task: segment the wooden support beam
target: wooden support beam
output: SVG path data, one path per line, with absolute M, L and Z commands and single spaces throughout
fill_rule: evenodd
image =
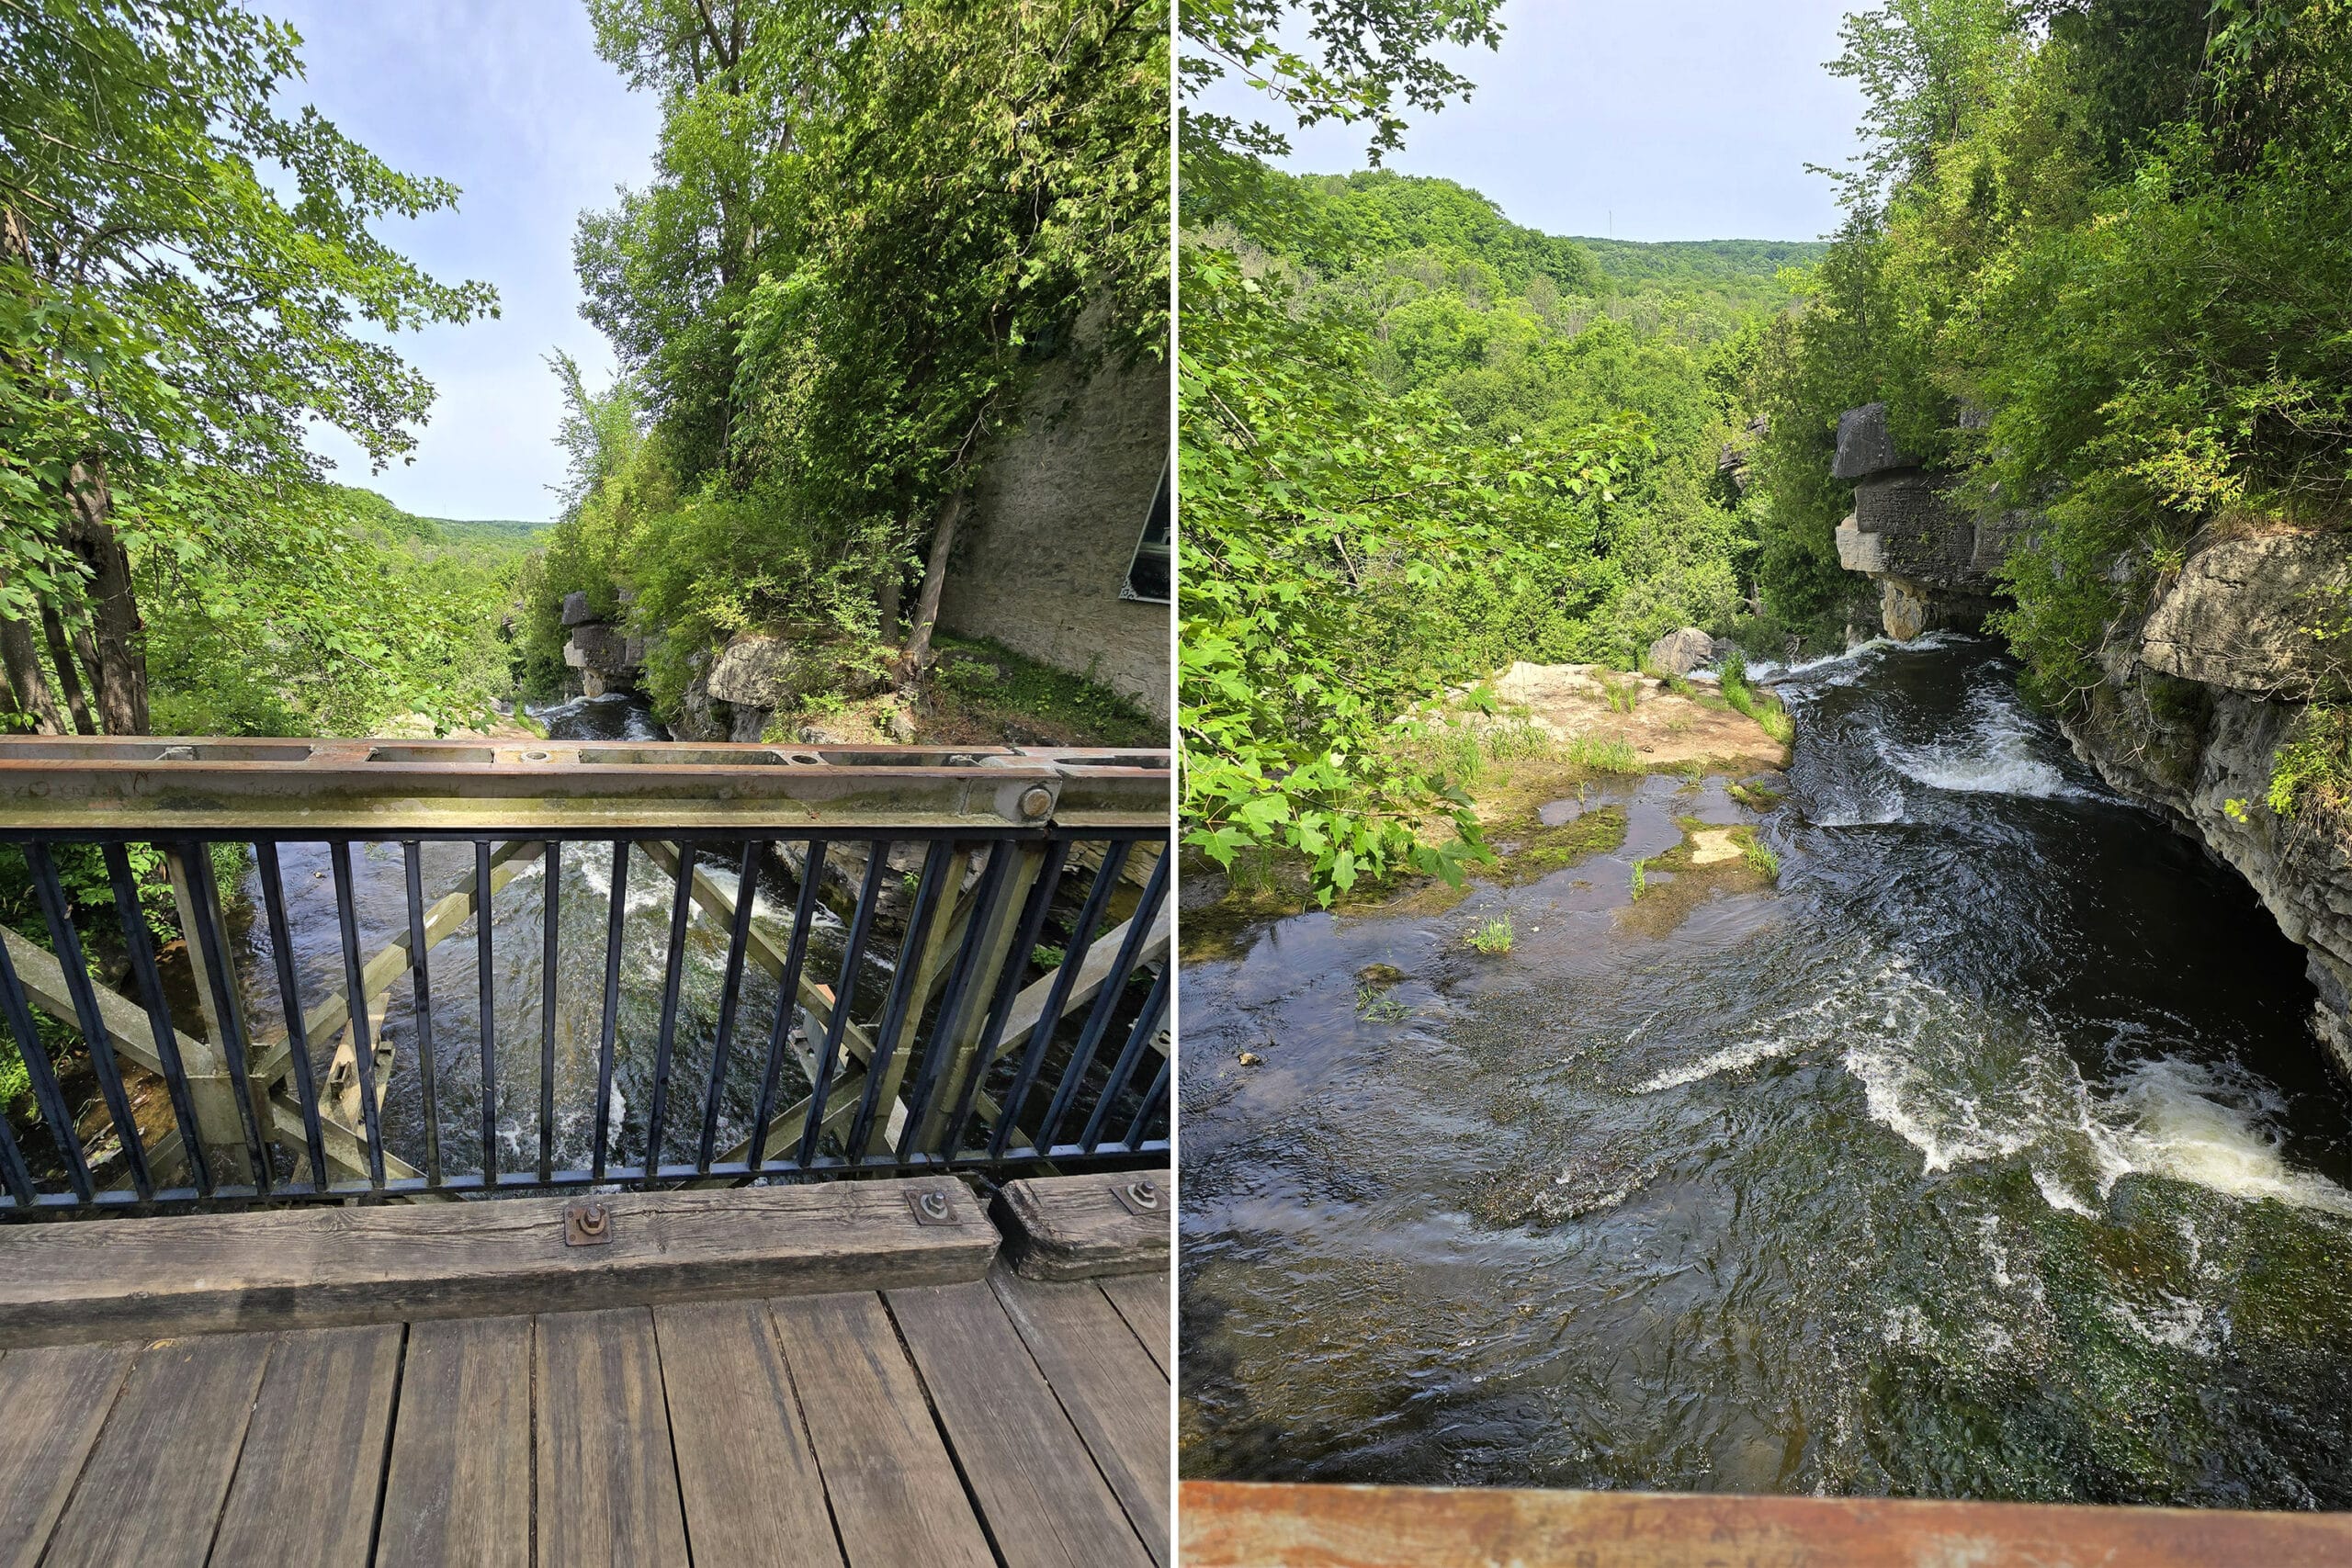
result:
M 0 941 L 4 941 L 29 1001 L 54 1019 L 79 1027 L 60 964 L 48 951 L 8 928 L 0 927 Z M 96 987 L 99 1014 L 115 1054 L 159 1077 L 164 1070 L 145 1012 L 106 987 Z M 365 1179 L 368 1174 L 361 1134 L 322 1106 L 322 1123 L 329 1162 L 339 1175 Z M 282 1089 L 270 1097 L 266 1123 L 296 1154 L 299 1175 L 304 1137 L 299 1104 Z M 190 1075 L 201 1122 L 210 1104 L 235 1124 L 233 1088 L 224 1077 L 202 1086 Z M 150 1145 L 151 1164 L 163 1155 L 176 1162 L 184 1155 L 176 1130 Z M 387 1179 L 412 1179 L 423 1174 L 386 1151 Z M 184 1062 L 200 1059 L 200 1043 L 175 1032 Z
M 370 1005 L 412 967 L 408 934 L 404 931 L 362 964 L 362 987 Z M 463 886 L 436 901 L 425 914 L 425 935 L 428 951 L 456 932 L 474 912 L 474 889 L 470 874 Z M 313 1051 L 322 1046 L 351 1023 L 350 1000 L 341 987 L 304 1013 L 304 1041 Z M 291 1054 L 286 1031 L 281 1024 L 254 1040 L 253 1077 L 272 1087 L 291 1071 Z M 535 840 L 504 842 L 492 855 L 491 886 L 493 896 L 545 855 L 545 843 Z
M 565 1199 L 518 1198 L 434 1207 L 319 1208 L 0 1228 L 0 1347 L 55 1344 L 526 1313 L 545 1313 L 944 1284 L 984 1278 L 999 1241 L 978 1201 L 960 1181 L 933 1177 L 916 1181 L 862 1181 L 691 1192 L 602 1195 L 610 1240 L 595 1246 L 566 1246 Z M 919 1223 L 910 1195 L 937 1192 L 946 1201 L 944 1220 Z
M 1008 1183 L 999 1193 L 990 1212 L 1004 1240 L 1004 1254 L 1016 1272 L 1028 1279 L 1064 1280 L 1166 1271 L 1172 1266 L 1174 1188 L 1170 1168 L 1158 1169 L 1027 1179 Z M 1142 1207 L 1146 1199 L 1157 1206 L 1139 1215 L 1128 1203 Z

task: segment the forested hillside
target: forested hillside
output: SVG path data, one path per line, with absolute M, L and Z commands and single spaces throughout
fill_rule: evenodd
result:
M 292 30 L 227 0 L 28 0 L 0 8 L 0 728 L 71 732 L 355 733 L 389 724 L 447 728 L 478 723 L 511 681 L 497 634 L 514 569 L 427 530 L 373 494 L 332 485 L 305 436 L 313 422 L 337 426 L 379 464 L 412 450 L 434 389 L 383 341 L 383 333 L 471 320 L 496 309 L 487 286 L 436 282 L 376 235 L 377 224 L 452 208 L 454 186 L 392 170 L 314 112 L 284 107 L 301 63 Z
M 1756 523 L 1740 484 L 1756 359 L 1770 322 L 1795 308 L 1820 245 L 1736 240 L 1654 246 L 1549 236 L 1511 221 L 1483 197 L 1450 181 L 1371 171 L 1348 176 L 1288 177 L 1244 152 L 1193 147 L 1184 263 L 1184 543 L 1180 701 L 1194 843 L 1218 859 L 1258 842 L 1305 852 L 1330 888 L 1408 863 L 1438 870 L 1476 835 L 1454 784 L 1417 763 L 1397 722 L 1419 699 L 1517 660 L 1635 665 L 1653 638 L 1685 625 L 1731 630 L 1752 592 Z M 1427 830 L 1450 818 L 1461 843 Z

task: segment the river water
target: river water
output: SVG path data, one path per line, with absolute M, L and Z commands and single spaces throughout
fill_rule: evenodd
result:
M 555 1165 L 586 1165 L 593 1143 L 613 854 L 608 843 L 565 844 L 560 868 Z M 492 923 L 499 1162 L 504 1171 L 536 1168 L 546 864 L 534 862 L 494 896 Z M 673 882 L 642 853 L 633 853 L 628 875 L 619 1022 L 611 1108 L 615 1164 L 643 1159 Z M 481 1165 L 478 924 L 471 919 L 429 953 L 441 1149 L 446 1168 L 462 1174 Z M 688 929 L 673 1086 L 662 1155 L 666 1161 L 693 1160 L 714 1043 L 729 934 L 724 923 L 697 908 Z M 297 972 L 306 1007 L 344 987 L 344 962 L 325 846 L 290 842 L 280 849 Z M 718 1144 L 721 1154 L 750 1132 L 776 998 L 775 983 L 747 966 L 724 1081 Z M 396 1062 L 382 1115 L 387 1148 L 415 1166 L 425 1162 L 413 978 L 394 983 L 378 1035 L 392 1044 Z M 363 958 L 407 931 L 404 869 L 397 842 L 354 848 L 356 922 Z M 555 739 L 667 740 L 670 736 L 640 699 L 616 694 L 533 710 Z M 247 870 L 236 931 L 248 1016 L 264 1031 L 283 1018 L 256 874 Z M 472 846 L 426 842 L 420 856 L 425 902 L 471 884 Z M 754 922 L 780 942 L 788 938 L 794 892 L 788 876 L 772 863 L 761 869 Z M 808 971 L 831 978 L 840 964 L 842 924 L 820 908 Z M 701 863 L 730 896 L 738 882 L 740 845 L 709 849 Z M 805 1075 L 786 1053 L 778 1105 L 788 1106 L 807 1091 Z M 886 952 L 869 954 L 874 976 L 888 975 Z M 313 1054 L 322 1074 L 333 1048 Z
M 2013 670 L 1988 642 L 1938 636 L 1901 649 L 1877 644 L 1782 677 L 1798 731 L 1785 805 L 1760 818 L 1708 784 L 1653 777 L 1592 797 L 1628 809 L 1624 848 L 1432 917 L 1294 917 L 1253 933 L 1234 958 L 1188 966 L 1182 995 L 1182 1469 L 1190 1476 L 2150 1501 L 2267 1506 L 2352 1506 L 2352 1105 L 2311 1034 L 2302 960 L 2240 881 L 2154 815 L 2109 794 L 2016 694 Z M 1713 897 L 1662 936 L 1626 921 L 1631 862 L 1678 841 L 1677 816 L 1758 824 L 1783 863 L 1778 890 Z M 1395 1012 L 1359 1016 L 1356 972 L 1376 963 L 1403 969 Z M 1508 909 L 1520 939 L 1506 958 L 1473 953 L 1464 930 Z

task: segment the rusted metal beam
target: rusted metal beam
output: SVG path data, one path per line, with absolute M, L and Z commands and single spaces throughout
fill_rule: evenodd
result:
M 1180 1489 L 1180 1556 L 1188 1568 L 1691 1568 L 1729 1563 L 1741 1568 L 1912 1568 L 1964 1562 L 1973 1568 L 2075 1568 L 2128 1563 L 2136 1568 L 2210 1568 L 2217 1563 L 2290 1568 L 2335 1568 L 2352 1560 L 2352 1516 L 1894 1499 L 1237 1483 L 1190 1481 Z
M 295 838 L 304 831 L 584 836 L 630 828 L 751 834 L 888 828 L 900 837 L 983 827 L 1155 827 L 1169 819 L 1168 753 L 994 749 L 766 747 L 675 743 L 167 740 L 147 738 L 0 737 L 0 829 L 86 830 L 114 838 L 153 838 L 208 829 Z

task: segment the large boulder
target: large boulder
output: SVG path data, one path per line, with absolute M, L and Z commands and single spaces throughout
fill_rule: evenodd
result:
M 1857 479 L 1885 471 L 1916 466 L 1911 458 L 1897 453 L 1888 423 L 1886 404 L 1876 402 L 1842 412 L 1838 423 L 1832 476 L 1840 479 Z
M 2352 556 L 2342 535 L 2276 532 L 2222 539 L 2192 553 L 2144 624 L 2139 659 L 2153 671 L 2211 686 L 2256 695 L 2308 694 L 2340 654 L 2313 630 L 2338 622 L 2352 605 L 2337 596 L 2352 581 Z
M 1653 642 L 1647 651 L 1646 666 L 1656 671 L 1671 676 L 1687 676 L 1692 671 L 1711 662 L 1715 656 L 1714 639 L 1700 628 L 1686 626 Z
M 561 624 L 567 627 L 583 625 L 599 619 L 590 607 L 586 592 L 575 590 L 564 596 L 561 608 Z
M 781 637 L 742 633 L 730 639 L 713 666 L 707 681 L 710 697 L 732 705 L 769 709 L 788 705 L 808 688 L 804 684 L 808 672 L 800 646 Z

